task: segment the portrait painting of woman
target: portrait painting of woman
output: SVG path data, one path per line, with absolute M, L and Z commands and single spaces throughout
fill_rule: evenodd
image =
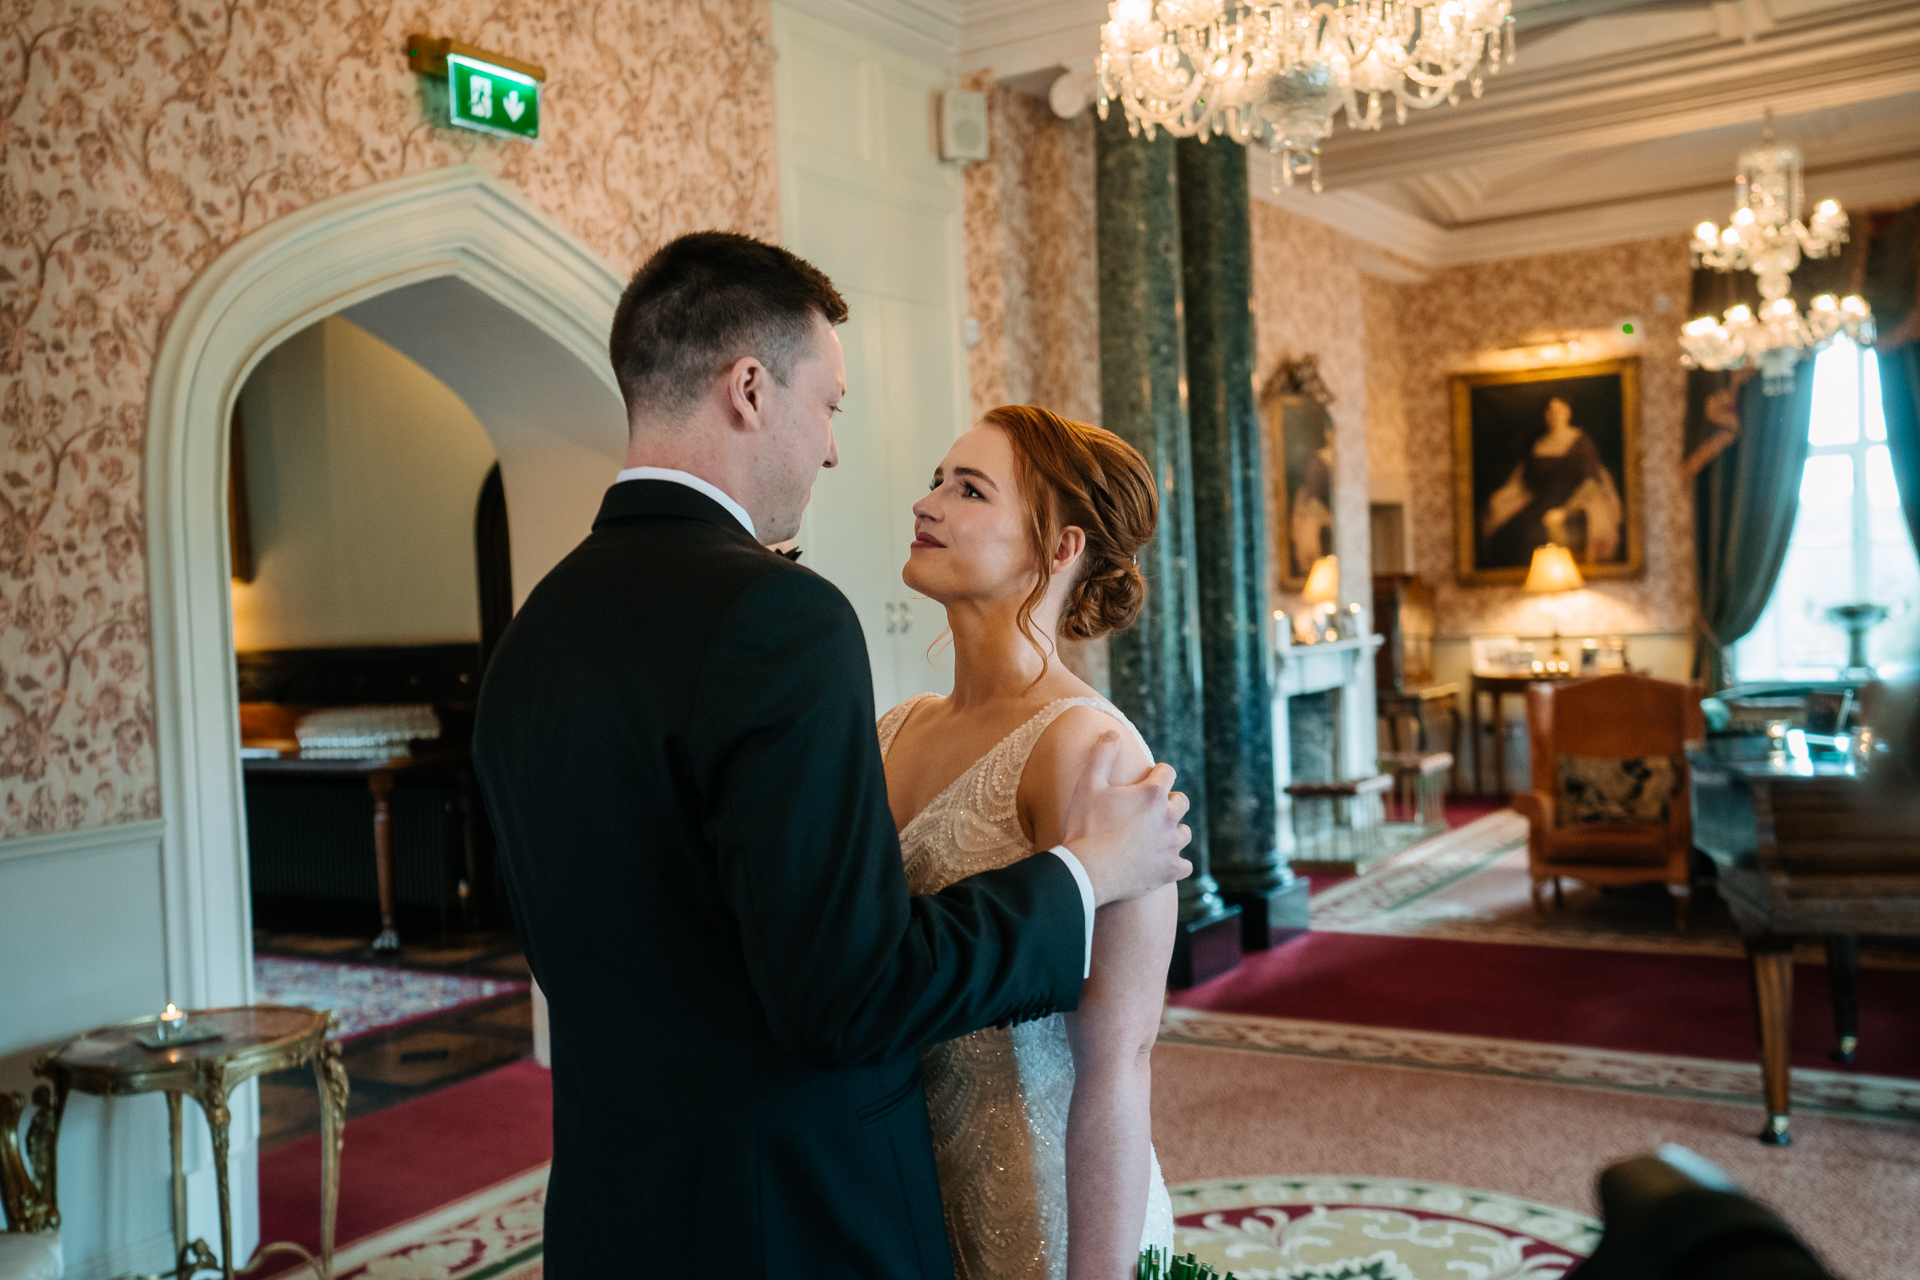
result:
M 1271 509 L 1274 533 L 1274 567 L 1282 590 L 1300 591 L 1316 559 L 1337 553 L 1333 506 L 1334 438 L 1332 419 L 1323 403 L 1310 394 L 1270 390 L 1263 398 Z
M 1467 375 L 1454 379 L 1457 521 L 1461 580 L 1481 584 L 1522 581 L 1536 548 L 1551 543 L 1567 547 L 1588 577 L 1629 576 L 1640 571 L 1637 361 L 1629 359 L 1584 366 Z

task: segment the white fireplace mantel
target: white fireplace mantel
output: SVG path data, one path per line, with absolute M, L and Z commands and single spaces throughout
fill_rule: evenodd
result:
M 1290 858 L 1295 846 L 1291 801 L 1284 790 L 1293 780 L 1290 700 L 1296 696 L 1340 689 L 1338 739 L 1340 777 L 1350 779 L 1370 776 L 1377 772 L 1377 732 L 1374 675 L 1374 655 L 1384 641 L 1378 634 L 1305 645 L 1273 643 L 1268 649 L 1272 662 L 1274 765 L 1278 823 L 1277 842 L 1282 858 Z

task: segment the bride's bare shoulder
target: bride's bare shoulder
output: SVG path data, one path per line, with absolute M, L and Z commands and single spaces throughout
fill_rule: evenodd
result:
M 1035 745 L 1022 775 L 1019 790 L 1019 805 L 1036 838 L 1058 837 L 1057 825 L 1063 823 L 1068 806 L 1099 741 L 1108 733 L 1118 734 L 1119 742 L 1108 781 L 1118 784 L 1136 782 L 1153 763 L 1126 722 L 1098 706 L 1083 704 L 1066 709 L 1049 724 Z

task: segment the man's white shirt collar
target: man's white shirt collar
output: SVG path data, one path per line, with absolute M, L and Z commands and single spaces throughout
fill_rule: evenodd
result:
M 757 531 L 749 514 L 740 504 L 718 487 L 706 480 L 681 470 L 644 466 L 624 469 L 616 477 L 616 483 L 634 480 L 661 480 L 680 484 L 693 489 L 716 501 L 735 517 L 750 535 L 757 537 Z

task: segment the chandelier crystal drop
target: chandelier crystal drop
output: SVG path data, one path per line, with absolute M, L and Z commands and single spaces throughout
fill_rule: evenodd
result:
M 1821 200 L 1809 221 L 1802 221 L 1802 154 L 1796 146 L 1775 143 L 1771 110 L 1767 111 L 1764 144 L 1739 156 L 1735 209 L 1725 229 L 1704 221 L 1696 228 L 1691 247 L 1693 263 L 1723 272 L 1750 270 L 1756 275 L 1762 302 L 1757 313 L 1745 304 L 1729 308 L 1720 320 L 1704 315 L 1684 325 L 1680 341 L 1683 367 L 1725 370 L 1758 365 L 1766 395 L 1786 394 L 1792 389 L 1796 365 L 1804 354 L 1817 352 L 1841 332 L 1861 345 L 1873 342 L 1874 330 L 1870 309 L 1860 296 L 1818 295 L 1803 316 L 1790 295 L 1792 273 L 1804 258 L 1821 258 L 1848 240 L 1848 218 L 1836 200 Z
M 1276 157 L 1276 188 L 1306 174 L 1318 193 L 1320 142 L 1331 133 L 1334 115 L 1344 108 L 1351 128 L 1376 131 L 1383 124 L 1383 102 L 1392 97 L 1396 118 L 1404 124 L 1408 111 L 1457 101 L 1462 83 L 1478 98 L 1486 77 L 1514 58 L 1510 0 L 1345 0 L 1339 4 L 1302 0 L 1113 0 L 1101 32 L 1098 111 L 1105 120 L 1111 102 L 1119 101 L 1132 133 L 1166 131 L 1180 137 L 1228 136 L 1241 143 L 1265 145 Z

